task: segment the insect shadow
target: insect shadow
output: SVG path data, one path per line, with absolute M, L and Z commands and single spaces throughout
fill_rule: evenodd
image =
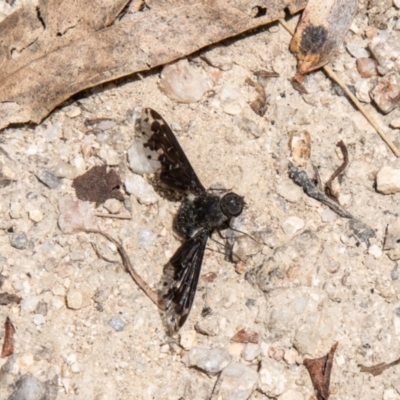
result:
M 206 190 L 200 181 L 171 129 L 162 117 L 155 110 L 148 108 L 143 108 L 140 123 L 140 133 L 146 156 L 153 167 L 157 169 L 159 182 L 170 191 L 177 193 L 178 197 L 185 196 L 174 220 L 173 228 L 184 241 L 164 267 L 159 293 L 159 305 L 163 312 L 163 321 L 169 334 L 173 335 L 183 326 L 187 319 L 194 301 L 207 241 L 215 231 L 220 232 L 229 228 L 232 220 L 241 214 L 245 205 L 244 198 L 230 191 L 218 195 L 216 190 Z

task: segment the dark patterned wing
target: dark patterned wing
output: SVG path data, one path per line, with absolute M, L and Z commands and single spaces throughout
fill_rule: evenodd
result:
M 188 192 L 196 194 L 204 193 L 205 189 L 198 178 L 175 136 L 171 129 L 162 117 L 155 110 L 148 108 L 142 109 L 141 124 L 141 128 L 142 138 L 148 159 L 158 160 L 161 164 L 160 180 L 166 185 L 172 189 L 182 192 Z
M 187 240 L 182 244 L 171 258 L 168 264 L 164 267 L 164 271 L 161 291 L 160 296 L 166 312 L 165 317 L 168 331 L 171 335 L 179 330 L 184 324 L 190 312 L 192 306 L 196 291 L 206 245 L 210 232 L 203 229 L 195 236 Z

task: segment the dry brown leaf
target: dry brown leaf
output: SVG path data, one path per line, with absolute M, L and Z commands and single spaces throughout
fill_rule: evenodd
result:
M 308 0 L 216 0 L 212 2 L 204 0 L 152 0 L 149 7 L 143 2 L 139 11 L 140 3 L 133 1 L 125 10 L 128 0 L 101 0 L 84 4 L 71 0 L 39 0 L 38 7 L 24 6 L 0 23 L 0 87 L 0 129 L 14 123 L 39 122 L 57 106 L 77 92 L 108 81 L 171 62 L 212 44 L 284 17 L 287 8 L 292 14 L 304 8 Z
M 20 304 L 21 298 L 16 295 L 5 292 L 4 293 L 0 293 L 0 305 L 8 305 L 12 303 Z
M 318 359 L 304 359 L 303 363 L 307 369 L 310 375 L 316 394 L 318 400 L 328 400 L 329 398 L 330 377 L 332 368 L 334 354 L 338 345 L 337 341 L 332 347 L 328 354 Z
M 383 362 L 372 366 L 367 367 L 369 366 L 360 365 L 360 370 L 361 372 L 370 373 L 374 376 L 377 376 L 384 372 L 385 370 L 389 368 L 397 365 L 400 364 L 400 358 L 392 362 L 388 363 Z
M 231 339 L 233 342 L 240 343 L 258 343 L 259 339 L 259 335 L 257 332 L 250 330 L 246 329 L 242 329 L 236 333 Z
M 124 196 L 119 190 L 119 188 L 122 184 L 120 177 L 114 169 L 107 170 L 107 165 L 95 166 L 79 177 L 75 178 L 72 185 L 75 189 L 77 198 L 83 201 L 89 201 L 96 202 L 97 205 L 101 204 L 110 198 L 115 198 L 121 201 L 124 201 Z
M 342 43 L 356 13 L 358 4 L 357 0 L 309 0 L 290 45 L 290 49 L 296 56 L 298 60 L 297 73 L 297 80 L 301 82 L 301 76 L 321 67 L 328 63 L 333 57 Z
M 13 354 L 14 353 L 14 349 L 13 336 L 16 331 L 9 317 L 7 317 L 5 323 L 5 333 L 3 345 L 2 350 L 0 357 L 1 358 L 5 358 Z

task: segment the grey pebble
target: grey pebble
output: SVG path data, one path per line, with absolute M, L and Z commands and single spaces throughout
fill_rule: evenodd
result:
M 54 189 L 58 188 L 61 184 L 61 180 L 48 170 L 39 170 L 37 174 L 37 178 L 43 183 L 47 186 L 52 189 Z
M 29 244 L 28 238 L 24 232 L 18 232 L 13 235 L 11 240 L 11 244 L 14 248 L 22 250 L 27 248 Z
M 398 268 L 397 262 L 396 264 L 393 268 L 391 272 L 391 279 L 394 280 L 398 280 L 399 277 Z
M 126 325 L 126 323 L 119 318 L 118 317 L 114 317 L 109 321 L 109 325 L 117 332 L 119 332 L 123 331 Z
M 45 398 L 44 396 L 45 392 L 44 388 L 41 382 L 36 378 L 29 374 L 25 374 L 16 382 L 14 391 L 11 395 L 8 400 L 40 400 Z

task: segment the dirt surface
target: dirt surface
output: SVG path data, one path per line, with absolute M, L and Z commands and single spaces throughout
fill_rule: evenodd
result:
M 223 349 L 230 362 L 245 365 L 257 374 L 250 395 L 236 388 L 242 383 L 240 375 L 232 385 L 227 378 L 215 389 L 213 399 L 313 399 L 314 391 L 302 359 L 322 357 L 338 341 L 331 379 L 331 400 L 400 400 L 400 382 L 398 365 L 375 377 L 360 371 L 360 366 L 392 361 L 400 357 L 400 315 L 399 284 L 396 259 L 383 248 L 387 226 L 398 221 L 399 194 L 384 195 L 376 191 L 376 174 L 384 166 L 400 169 L 400 163 L 360 114 L 321 71 L 311 75 L 305 84 L 310 94 L 300 94 L 290 84 L 297 63 L 288 50 L 290 36 L 280 25 L 274 25 L 224 44 L 224 53 L 216 56 L 220 68 L 209 65 L 203 52 L 188 59 L 190 67 L 203 75 L 210 86 L 199 102 L 184 104 L 170 99 L 159 87 L 161 70 L 94 88 L 63 105 L 38 126 L 21 126 L 4 130 L 0 137 L 0 160 L 3 178 L 0 190 L 0 291 L 18 295 L 23 301 L 0 306 L 0 339 L 4 337 L 4 323 L 8 315 L 16 330 L 13 356 L 0 360 L 0 399 L 24 399 L 21 388 L 29 378 L 40 399 L 207 399 L 211 396 L 219 375 L 188 367 L 183 361 L 194 348 Z M 135 138 L 134 126 L 142 106 L 156 109 L 170 124 L 205 188 L 219 184 L 245 197 L 247 207 L 240 219 L 240 229 L 262 238 L 263 246 L 254 246 L 250 240 L 243 239 L 244 264 L 227 263 L 218 245 L 209 240 L 201 274 L 215 273 L 215 280 L 201 278 L 193 308 L 175 343 L 166 335 L 158 310 L 125 272 L 115 247 L 98 235 L 73 232 L 71 220 L 59 224 L 60 213 L 76 198 L 71 179 L 96 165 L 111 164 L 124 182 L 131 177 L 127 153 Z M 94 202 L 83 206 L 87 224 L 108 233 L 121 242 L 144 279 L 156 288 L 164 265 L 180 244 L 172 230 L 172 221 L 180 203 L 169 201 L 156 193 L 155 201 L 139 201 L 122 187 L 125 201 L 96 207 Z M 367 240 L 358 232 L 353 220 L 343 219 L 309 197 L 288 177 L 290 133 L 307 130 L 311 137 L 311 163 L 317 167 L 323 183 L 342 162 L 336 145 L 341 139 L 348 148 L 350 164 L 343 177 L 334 186 L 343 207 L 374 231 Z M 373 12 L 360 0 L 360 10 L 345 41 L 365 48 L 373 41 L 364 34 L 373 15 L 374 24 L 400 41 L 400 31 L 395 29 L 400 10 L 377 1 Z M 262 118 L 249 105 L 257 95 L 255 88 L 244 82 L 258 70 L 276 71 L 280 76 L 265 83 L 269 107 Z M 342 47 L 332 66 L 347 84 L 357 88 L 361 79 L 354 57 Z M 399 107 L 384 116 L 371 103 L 366 105 L 398 145 L 399 130 L 387 128 L 400 116 Z M 236 343 L 230 339 L 243 328 L 259 333 L 258 343 Z M 109 214 L 109 209 L 131 219 L 99 217 L 93 214 Z M 96 243 L 98 251 L 112 262 L 99 258 L 91 243 Z M 379 6 L 385 22 L 379 21 Z M 43 170 L 52 175 L 43 179 Z M 212 314 L 201 312 L 208 306 Z M 376 77 L 368 78 L 372 86 Z

